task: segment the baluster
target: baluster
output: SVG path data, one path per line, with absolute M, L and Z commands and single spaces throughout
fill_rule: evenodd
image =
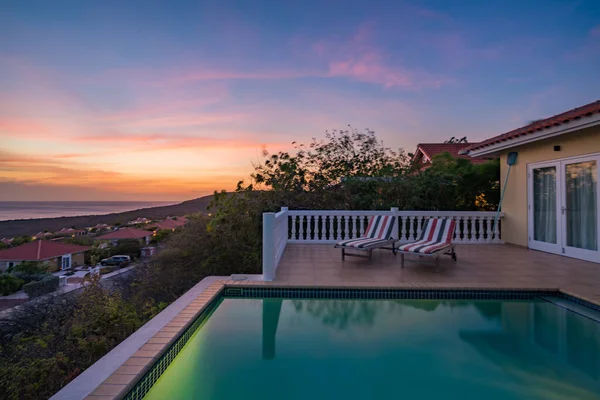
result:
M 412 241 L 414 240 L 413 235 L 413 230 L 414 220 L 409 216 L 407 216 L 408 228 L 408 241 Z
M 345 226 L 343 237 L 344 241 L 346 239 L 350 239 L 351 237 L 349 219 L 351 217 L 347 216 L 344 216 Z
M 363 216 L 359 216 L 359 232 L 358 237 L 362 236 L 364 234 L 365 230 L 364 225 L 364 221 L 365 217 Z
M 315 230 L 314 221 L 314 217 L 313 215 L 309 215 L 307 221 L 307 240 L 314 240 Z
M 499 241 L 500 239 L 500 235 L 499 224 L 500 220 L 498 218 L 497 224 L 495 220 L 493 221 L 495 222 L 494 225 L 494 241 Z
M 293 216 L 289 217 L 291 218 L 291 239 L 294 240 L 296 239 L 296 216 L 291 215 Z
M 330 240 L 334 239 L 334 216 L 330 215 L 329 218 L 329 234 L 326 238 Z
M 401 233 L 400 240 L 406 240 L 407 226 L 407 221 L 408 217 L 404 216 L 406 217 L 402 217 Z
M 484 233 L 483 226 L 483 221 L 479 218 L 481 217 L 476 217 L 475 225 L 476 229 L 477 242 L 479 242 L 483 240 L 483 231 Z
M 325 240 L 326 238 L 326 223 L 325 219 L 326 217 L 325 215 L 321 215 L 320 220 L 320 232 L 319 239 L 321 240 Z
M 304 215 L 300 215 L 298 216 L 299 222 L 299 235 L 298 239 L 300 240 L 304 240 Z
M 492 234 L 492 224 L 493 218 L 491 217 L 487 217 L 486 219 L 487 235 L 486 242 L 492 242 L 493 237 Z
M 461 216 L 457 219 L 457 232 L 456 241 L 459 242 L 464 242 L 465 240 L 465 232 L 464 234 L 465 228 L 465 223 L 464 218 L 465 217 Z
M 467 216 L 468 234 L 468 242 L 474 242 L 475 236 L 474 227 L 473 223 L 474 217 L 470 216 L 468 218 Z
M 338 215 L 337 218 L 337 231 L 336 240 L 338 241 L 342 240 L 343 236 L 342 231 L 342 219 L 340 215 Z
M 418 234 L 419 236 L 422 230 L 422 225 L 423 217 L 419 216 L 417 226 L 418 224 L 417 231 L 415 233 L 415 239 L 418 238 Z

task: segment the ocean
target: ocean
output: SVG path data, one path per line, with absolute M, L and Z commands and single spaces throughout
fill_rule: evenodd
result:
M 144 208 L 176 204 L 176 202 L 146 202 L 124 201 L 75 201 L 71 202 L 67 201 L 47 202 L 4 202 L 0 201 L 0 221 L 19 219 L 27 219 L 48 218 L 90 215 L 98 215 L 123 212 Z

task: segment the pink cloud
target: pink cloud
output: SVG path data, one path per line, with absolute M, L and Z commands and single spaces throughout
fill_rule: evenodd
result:
M 413 70 L 401 65 L 390 62 L 390 58 L 384 51 L 374 44 L 374 25 L 371 21 L 361 25 L 353 36 L 347 40 L 318 41 L 312 48 L 316 55 L 328 59 L 328 77 L 346 77 L 357 81 L 377 84 L 387 88 L 399 88 L 417 90 L 427 87 L 437 88 L 452 81 L 448 78 L 435 76 L 423 71 Z

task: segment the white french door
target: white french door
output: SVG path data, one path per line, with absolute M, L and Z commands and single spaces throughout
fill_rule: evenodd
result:
M 530 248 L 600 263 L 600 209 L 598 179 L 600 172 L 600 154 L 578 157 L 528 165 L 528 235 Z

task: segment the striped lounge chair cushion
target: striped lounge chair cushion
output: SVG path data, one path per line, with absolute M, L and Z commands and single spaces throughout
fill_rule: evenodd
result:
M 426 225 L 422 231 L 417 241 L 405 244 L 399 247 L 398 250 L 406 252 L 411 252 L 425 254 L 431 254 L 444 249 L 450 246 L 452 241 L 455 227 L 455 221 L 448 219 L 429 219 Z
M 382 245 L 391 240 L 393 240 L 392 235 L 395 219 L 393 216 L 375 216 L 371 218 L 368 225 L 364 236 L 358 238 L 350 239 L 338 242 L 336 246 L 345 247 L 350 247 L 360 249 L 366 249 Z

